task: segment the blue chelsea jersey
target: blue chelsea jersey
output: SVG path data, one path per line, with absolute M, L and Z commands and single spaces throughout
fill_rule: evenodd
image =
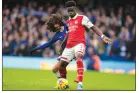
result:
M 55 33 L 51 40 L 50 40 L 46 43 L 43 44 L 36 47 L 34 48 L 37 50 L 49 47 L 50 46 L 54 43 L 59 40 L 63 41 L 67 33 L 67 29 L 68 31 L 67 26 L 66 24 L 62 25 L 64 26 L 64 30 L 62 31 L 55 32 Z
M 62 31 L 56 32 L 52 39 L 56 40 L 60 40 L 63 41 L 67 33 L 67 26 L 68 25 L 64 24 L 64 30 Z

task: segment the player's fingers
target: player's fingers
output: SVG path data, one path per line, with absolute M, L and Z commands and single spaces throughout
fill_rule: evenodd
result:
M 106 43 L 110 44 L 112 42 L 109 41 Z
M 113 40 L 109 39 L 109 42 L 112 43 L 112 41 Z
M 106 39 L 102 40 L 106 43 L 107 43 L 107 40 Z
M 110 45 L 112 42 L 109 42 Z
M 108 43 L 107 39 L 105 42 Z
M 104 41 L 109 44 L 112 43 L 111 40 L 107 39 L 109 40 Z
M 112 40 L 108 38 L 107 37 L 107 42 L 110 43 L 112 43 Z

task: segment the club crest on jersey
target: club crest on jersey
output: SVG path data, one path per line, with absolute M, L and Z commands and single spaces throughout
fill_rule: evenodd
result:
M 75 20 L 75 24 L 78 24 L 78 22 L 79 21 Z

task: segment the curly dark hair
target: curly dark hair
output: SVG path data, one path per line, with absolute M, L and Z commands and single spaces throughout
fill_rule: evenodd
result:
M 70 0 L 65 3 L 65 7 L 67 7 L 76 6 L 76 2 L 72 0 Z
M 59 24 L 61 27 L 64 23 L 62 20 L 62 16 L 61 16 L 58 14 L 51 14 L 49 18 L 46 22 L 45 24 L 47 25 L 47 29 L 49 29 L 51 31 L 55 32 L 56 30 L 57 29 L 53 26 L 56 24 Z

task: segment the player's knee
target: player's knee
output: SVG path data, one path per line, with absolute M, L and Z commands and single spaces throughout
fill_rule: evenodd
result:
M 83 68 L 84 66 L 82 58 L 82 56 L 78 56 L 76 59 L 77 68 L 78 67 Z
M 84 55 L 80 53 L 76 53 L 75 56 L 76 59 L 81 59 L 83 56 Z
M 66 68 L 69 63 L 65 61 L 62 61 L 61 59 L 60 66 L 62 68 Z

